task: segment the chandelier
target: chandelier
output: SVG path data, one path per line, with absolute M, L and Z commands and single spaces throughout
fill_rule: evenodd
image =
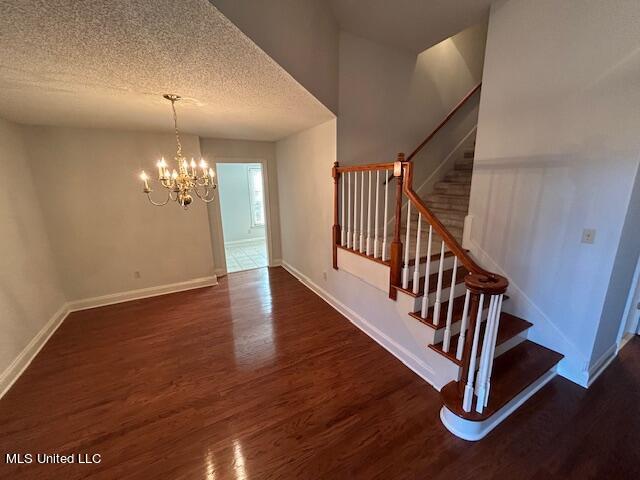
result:
M 170 101 L 172 107 L 177 150 L 174 158 L 177 168 L 170 169 L 163 156 L 156 164 L 158 172 L 158 182 L 165 190 L 167 195 L 165 200 L 161 202 L 154 201 L 151 196 L 152 190 L 149 184 L 150 178 L 143 170 L 139 176 L 144 183 L 143 191 L 153 205 L 162 206 L 173 200 L 185 209 L 193 202 L 193 194 L 208 204 L 214 200 L 213 193 L 217 186 L 215 180 L 215 171 L 201 158 L 198 166 L 193 157 L 189 163 L 182 153 L 182 147 L 178 129 L 175 102 L 179 101 L 182 97 L 172 94 L 166 94 L 162 96 Z

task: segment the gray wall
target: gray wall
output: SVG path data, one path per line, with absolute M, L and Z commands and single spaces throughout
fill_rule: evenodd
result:
M 640 3 L 633 1 L 608 2 L 573 0 L 559 2 L 552 0 L 512 0 L 495 4 L 490 15 L 470 209 L 472 216 L 472 250 L 488 268 L 500 269 L 511 279 L 511 299 L 506 306 L 535 324 L 530 337 L 567 355 L 560 372 L 584 385 L 589 377 L 589 366 L 598 362 L 597 354 L 612 347 L 613 334 L 594 351 L 594 344 L 621 239 L 638 164 L 640 145 L 640 75 L 640 23 Z M 580 243 L 583 228 L 596 228 L 595 244 Z M 631 251 L 623 246 L 625 260 L 635 264 Z M 626 292 L 620 292 L 616 301 L 626 300 Z
M 65 299 L 45 225 L 25 146 L 21 128 L 0 118 L 0 167 L 2 172 L 0 182 L 0 290 L 0 375 L 63 305 Z M 36 177 L 42 172 L 34 171 Z M 0 387 L 6 386 L 0 380 Z
M 219 181 L 219 194 L 224 237 L 225 243 L 256 239 L 265 237 L 265 226 L 257 227 L 252 225 L 248 175 L 249 175 L 249 167 L 256 167 L 261 168 L 261 164 L 231 163 L 217 163 L 216 169 Z
M 138 176 L 143 168 L 151 176 L 156 175 L 155 162 L 163 155 L 170 163 L 175 153 L 175 138 L 171 134 L 113 130 L 47 127 L 24 127 L 34 179 L 66 296 L 70 301 L 185 281 L 212 275 L 214 270 L 210 239 L 210 232 L 206 206 L 196 199 L 186 212 L 173 202 L 163 207 L 152 206 L 142 192 L 142 183 Z M 198 137 L 183 136 L 183 150 L 188 157 L 200 158 Z M 156 189 L 156 201 L 163 199 L 161 190 Z M 134 271 L 140 271 L 140 278 L 134 278 Z
M 483 23 L 469 28 L 417 55 L 372 42 L 343 31 L 340 36 L 340 100 L 337 132 L 338 158 L 341 164 L 371 163 L 393 161 L 398 152 L 409 154 L 462 98 L 481 81 L 487 25 Z M 416 182 L 424 179 L 476 123 L 478 99 L 477 94 L 467 107 L 453 118 L 446 130 L 442 130 L 417 161 Z
M 208 0 L 214 5 L 230 20 L 331 111 L 336 112 L 338 103 L 338 26 L 328 4 L 322 0 L 272 0 L 266 1 L 244 0 Z

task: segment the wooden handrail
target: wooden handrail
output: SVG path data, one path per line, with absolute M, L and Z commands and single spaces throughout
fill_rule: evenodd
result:
M 495 275 L 483 269 L 474 261 L 437 217 L 429 209 L 415 192 L 412 187 L 413 177 L 413 164 L 407 161 L 403 163 L 404 174 L 403 191 L 407 197 L 443 240 L 448 248 L 459 258 L 462 263 L 471 273 L 488 277 L 490 279 L 495 278 Z
M 480 82 L 469 92 L 463 98 L 446 116 L 436 127 L 415 150 L 407 157 L 406 161 L 411 161 L 416 154 L 436 135 L 439 130 L 443 128 L 446 124 L 461 107 L 481 88 L 482 82 Z
M 395 163 L 393 162 L 389 162 L 387 163 L 381 163 L 369 164 L 346 166 L 341 166 L 336 168 L 336 173 L 351 172 L 374 171 L 379 170 L 393 170 Z

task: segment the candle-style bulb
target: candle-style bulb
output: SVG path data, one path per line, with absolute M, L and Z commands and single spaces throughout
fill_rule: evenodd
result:
M 145 171 L 142 171 L 140 175 L 140 178 L 144 181 L 148 180 L 148 177 Z
M 207 167 L 207 162 L 202 158 L 201 157 L 199 164 L 199 165 L 201 169 L 206 171 Z
M 213 181 L 214 177 L 215 179 L 215 171 L 211 168 L 209 168 L 209 175 Z
M 196 163 L 194 159 L 192 157 L 190 165 L 192 169 L 196 168 Z
M 178 176 L 178 172 L 174 169 L 173 168 L 172 177 L 174 179 L 176 179 Z

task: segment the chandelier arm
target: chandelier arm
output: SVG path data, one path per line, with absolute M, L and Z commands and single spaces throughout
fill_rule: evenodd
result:
M 169 194 L 166 200 L 162 203 L 158 203 L 154 201 L 151 197 L 151 192 L 145 192 L 147 195 L 149 202 L 155 206 L 163 206 L 167 204 L 169 202 L 170 198 L 170 191 Z
M 205 188 L 205 193 L 201 194 L 197 187 L 192 188 L 194 189 L 193 190 L 200 199 L 206 203 L 208 203 L 212 202 L 215 198 L 214 196 L 209 197 L 210 193 L 212 193 L 213 189 L 209 190 L 208 188 Z

